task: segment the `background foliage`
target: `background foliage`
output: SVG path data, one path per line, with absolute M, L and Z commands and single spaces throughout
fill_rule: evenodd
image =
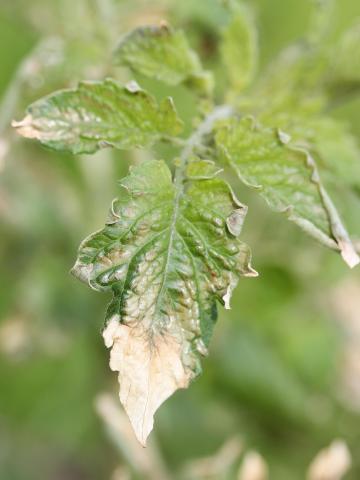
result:
M 232 463 L 231 448 L 221 463 L 221 472 L 205 477 L 191 461 L 212 454 L 234 436 L 241 438 L 243 450 L 258 450 L 269 465 L 270 479 L 302 479 L 315 453 L 338 437 L 347 442 L 354 461 L 348 479 L 360 478 L 360 329 L 358 325 L 360 290 L 359 270 L 349 271 L 338 256 L 322 248 L 283 218 L 269 212 L 259 199 L 244 187 L 237 192 L 241 201 L 251 205 L 242 238 L 253 248 L 255 268 L 262 274 L 257 280 L 242 280 L 235 293 L 231 312 L 222 310 L 211 346 L 211 355 L 203 364 L 205 373 L 189 390 L 179 392 L 161 408 L 150 448 L 144 454 L 136 448 L 119 411 L 118 430 L 106 423 L 113 404 L 102 392 L 117 392 L 116 377 L 108 370 L 108 355 L 100 335 L 105 301 L 67 274 L 74 260 L 79 240 L 100 227 L 117 187 L 114 179 L 124 177 L 129 164 L 141 161 L 146 153 L 137 150 L 129 154 L 105 150 L 91 157 L 75 157 L 50 152 L 33 143 L 18 140 L 8 127 L 11 118 L 20 118 L 27 104 L 57 88 L 72 86 L 82 79 L 101 79 L 108 74 L 123 81 L 130 79 L 124 69 L 112 66 L 110 58 L 118 37 L 137 25 L 158 22 L 164 18 L 184 28 L 208 69 L 215 69 L 219 96 L 224 80 L 217 47 L 218 33 L 227 20 L 226 10 L 217 0 L 152 1 L 70 0 L 16 0 L 0 3 L 0 170 L 0 258 L 0 478 L 15 480 L 46 478 L 53 480 L 124 478 L 128 469 L 137 478 L 235 478 L 239 462 L 236 454 Z M 279 50 L 303 35 L 312 17 L 312 1 L 257 0 L 251 3 L 259 26 L 261 70 Z M 333 45 L 360 13 L 357 0 L 343 0 L 336 3 L 334 19 L 328 34 Z M 169 88 L 141 78 L 141 83 L 162 97 L 172 92 L 182 118 L 189 120 L 195 111 L 194 96 L 182 87 Z M 359 100 L 351 100 L 332 110 L 334 117 L 348 121 L 359 139 Z M 353 231 L 360 233 L 358 195 L 344 199 L 343 214 Z M 171 147 L 157 147 L 157 156 L 171 158 Z

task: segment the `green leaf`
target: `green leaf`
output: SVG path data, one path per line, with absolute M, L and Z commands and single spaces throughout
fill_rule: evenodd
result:
M 243 111 L 253 114 L 263 122 L 273 126 L 273 116 L 286 115 L 310 116 L 318 113 L 325 107 L 327 99 L 324 90 L 324 76 L 328 66 L 327 56 L 322 52 L 303 45 L 293 45 L 285 50 L 273 61 L 268 69 L 263 75 L 248 99 L 240 100 L 245 103 L 241 107 Z
M 186 170 L 186 174 L 189 179 L 199 180 L 210 179 L 216 177 L 223 169 L 218 167 L 214 161 L 208 160 L 201 160 L 194 156 L 193 161 L 189 161 Z
M 330 117 L 322 116 L 307 119 L 304 121 L 293 119 L 294 122 L 288 130 L 291 135 L 293 143 L 306 145 L 318 159 L 318 164 L 319 170 L 334 177 L 336 181 L 348 186 L 360 188 L 360 151 L 357 140 L 350 132 L 346 125 Z
M 257 33 L 249 12 L 242 8 L 237 8 L 235 14 L 227 27 L 223 33 L 223 40 L 221 46 L 221 52 L 224 63 L 227 69 L 230 80 L 233 87 L 236 92 L 240 92 L 250 85 L 256 72 L 258 61 L 258 52 Z
M 289 134 L 292 144 L 309 150 L 316 158 L 320 172 L 328 177 L 331 176 L 338 182 L 351 188 L 360 188 L 360 151 L 358 143 L 355 137 L 351 134 L 347 125 L 333 118 L 324 115 L 316 116 L 297 115 L 288 113 L 265 117 L 264 119 L 272 126 Z
M 27 138 L 35 138 L 48 147 L 58 150 L 71 152 L 75 154 L 84 153 L 93 153 L 99 149 L 111 146 L 122 149 L 127 149 L 135 147 L 146 147 L 165 136 L 173 136 L 178 134 L 182 127 L 182 123 L 178 117 L 171 98 L 166 98 L 159 106 L 153 97 L 139 87 L 135 82 L 130 82 L 125 88 L 113 80 L 108 79 L 102 82 L 81 82 L 76 89 L 63 90 L 38 100 L 28 108 L 26 117 L 20 122 L 12 122 L 19 134 Z
M 120 184 L 127 190 L 113 203 L 109 218 L 104 229 L 87 238 L 81 245 L 73 273 L 96 290 L 113 291 L 113 299 L 108 309 L 106 327 L 103 333 L 106 345 L 112 348 L 110 365 L 113 370 L 119 371 L 120 397 L 140 442 L 144 445 L 153 425 L 153 415 L 162 402 L 179 388 L 186 388 L 191 380 L 200 373 L 200 356 L 206 354 L 216 316 L 216 298 L 228 308 L 231 293 L 240 276 L 255 276 L 256 272 L 250 267 L 250 249 L 237 238 L 247 209 L 236 200 L 228 185 L 220 179 L 196 180 L 185 180 L 185 192 L 172 182 L 170 171 L 163 161 L 152 161 L 134 168 Z
M 328 80 L 331 93 L 334 95 L 344 95 L 355 92 L 358 93 L 360 89 L 360 22 L 357 22 L 351 29 L 346 32 L 332 51 L 329 76 Z
M 328 38 L 331 33 L 334 22 L 334 16 L 335 10 L 336 0 L 311 0 L 312 6 L 312 10 L 310 18 L 310 23 L 307 36 L 308 41 L 312 44 L 320 46 L 326 42 Z
M 204 71 L 197 55 L 190 47 L 183 31 L 174 29 L 166 24 L 159 26 L 146 26 L 137 28 L 125 36 L 120 42 L 115 52 L 115 62 L 119 65 L 130 67 L 133 71 L 148 77 L 153 78 L 172 85 L 177 85 L 183 83 L 196 88 L 205 93 L 211 93 L 213 85 L 212 78 L 209 72 Z
M 254 188 L 264 197 L 270 208 L 276 211 L 285 213 L 289 219 L 326 246 L 340 251 L 345 261 L 352 267 L 359 263 L 359 258 L 339 217 L 335 208 L 321 183 L 316 165 L 312 157 L 306 150 L 293 147 L 289 144 L 290 138 L 286 133 L 272 129 L 265 128 L 255 122 L 253 118 L 245 118 L 239 121 L 235 119 L 220 128 L 217 134 L 217 145 L 223 157 L 227 160 L 237 173 L 240 179 L 248 186 Z

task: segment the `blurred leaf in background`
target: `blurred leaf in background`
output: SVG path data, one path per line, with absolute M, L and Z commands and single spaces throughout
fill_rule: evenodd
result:
M 127 154 L 103 150 L 92 157 L 60 155 L 14 137 L 9 125 L 12 118 L 20 119 L 26 105 L 59 88 L 73 88 L 81 80 L 100 80 L 109 75 L 124 83 L 133 78 L 124 68 L 112 65 L 111 58 L 120 38 L 134 27 L 166 21 L 186 30 L 192 47 L 198 51 L 205 68 L 215 70 L 217 97 L 223 96 L 226 78 L 218 45 L 230 17 L 225 2 L 214 0 L 154 0 L 53 0 L 16 0 L 0 3 L 0 227 L 0 478 L 6 480 L 29 480 L 41 478 L 55 480 L 222 478 L 248 480 L 247 471 L 255 465 L 263 477 L 277 480 L 304 479 L 318 452 L 330 446 L 335 439 L 342 439 L 341 447 L 334 449 L 348 480 L 360 478 L 360 331 L 360 271 L 349 272 L 338 257 L 318 246 L 281 217 L 269 212 L 255 194 L 240 186 L 236 192 L 244 203 L 253 205 L 244 228 L 244 241 L 252 246 L 260 279 L 240 282 L 230 312 L 221 311 L 209 358 L 204 363 L 205 374 L 190 390 L 178 392 L 159 412 L 157 430 L 144 459 L 133 450 L 126 424 L 115 412 L 116 379 L 108 370 L 108 359 L 100 334 L 105 298 L 89 291 L 69 275 L 80 239 L 103 224 L 103 218 L 116 192 L 116 179 L 124 176 L 129 164 L 136 164 L 149 154 L 139 149 Z M 329 112 L 331 121 L 312 126 L 323 138 L 318 150 L 356 164 L 358 160 L 360 98 L 353 95 L 358 85 L 359 65 L 356 18 L 360 17 L 360 6 L 357 0 L 338 0 L 323 32 L 337 62 L 342 62 L 342 78 L 329 78 L 329 92 L 341 92 L 341 102 L 334 101 Z M 259 30 L 258 79 L 265 75 L 269 61 L 283 49 L 306 35 L 317 1 L 254 0 L 249 6 Z M 325 179 L 329 188 L 336 195 L 350 231 L 359 233 L 359 178 L 353 178 L 343 169 Z M 180 85 L 172 88 L 181 118 L 188 124 L 197 106 L 193 95 Z M 169 87 L 154 80 L 146 80 L 137 72 L 136 79 L 144 88 L 151 84 L 158 100 L 170 94 Z M 340 125 L 345 125 L 351 135 L 344 143 L 336 141 Z M 171 146 L 156 148 L 155 153 L 166 160 L 174 153 Z M 339 175 L 351 189 L 344 188 L 337 182 Z M 109 426 L 108 411 L 118 422 Z M 341 53 L 351 49 L 353 62 Z M 285 86 L 291 79 L 280 77 Z M 321 41 L 314 34 L 310 41 Z

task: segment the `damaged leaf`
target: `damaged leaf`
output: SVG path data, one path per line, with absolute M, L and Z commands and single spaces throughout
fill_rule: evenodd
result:
M 279 132 L 262 127 L 251 118 L 245 118 L 241 120 L 234 120 L 219 129 L 217 136 L 217 144 L 221 153 L 234 169 L 245 184 L 259 191 L 271 208 L 276 211 L 286 213 L 289 219 L 294 222 L 309 234 L 325 245 L 340 252 L 345 261 L 352 267 L 359 263 L 359 258 L 331 200 L 321 183 L 315 162 L 309 153 L 305 150 L 293 147 L 284 141 L 284 132 Z
M 113 80 L 108 79 L 102 82 L 81 82 L 76 89 L 62 90 L 39 100 L 28 107 L 26 116 L 21 122 L 12 122 L 19 134 L 27 138 L 33 138 L 38 140 L 43 144 L 55 150 L 66 151 L 76 154 L 85 153 L 93 153 L 101 148 L 112 146 L 121 149 L 149 146 L 163 136 L 175 136 L 182 130 L 182 123 L 177 115 L 171 98 L 165 98 L 159 106 L 155 99 L 133 82 L 124 87 Z
M 120 42 L 114 54 L 115 62 L 119 65 L 123 65 L 129 67 L 134 71 L 148 77 L 153 78 L 172 85 L 176 85 L 183 83 L 193 86 L 201 90 L 205 93 L 210 93 L 212 89 L 212 78 L 210 72 L 204 71 L 198 56 L 190 47 L 183 31 L 174 29 L 165 23 L 159 26 L 146 26 L 137 28 L 125 36 Z
M 169 168 L 161 161 L 151 161 L 132 169 L 129 175 L 121 183 L 125 190 L 112 206 L 109 218 L 104 229 L 90 236 L 81 244 L 78 259 L 72 272 L 96 290 L 112 291 L 113 297 L 106 316 L 106 326 L 103 334 L 106 345 L 111 349 L 110 368 L 119 372 L 120 398 L 140 442 L 144 445 L 153 425 L 153 416 L 160 405 L 177 389 L 186 387 L 201 372 L 200 357 L 206 355 L 216 316 L 216 298 L 229 307 L 230 295 L 240 276 L 255 276 L 256 272 L 250 266 L 250 249 L 237 238 L 247 209 L 237 201 L 228 185 L 222 179 L 185 180 L 184 190 L 173 184 Z

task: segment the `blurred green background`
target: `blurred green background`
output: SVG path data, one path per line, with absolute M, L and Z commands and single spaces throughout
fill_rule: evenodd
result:
M 8 125 L 13 118 L 21 118 L 26 104 L 58 88 L 75 85 L 79 79 L 95 79 L 110 75 L 124 82 L 130 74 L 111 66 L 111 53 L 119 36 L 135 26 L 165 19 L 184 28 L 207 66 L 216 72 L 219 97 L 224 84 L 217 46 L 219 32 L 228 19 L 226 10 L 218 0 L 71 0 L 0 0 L 0 259 L 0 480 L 91 480 L 236 478 L 244 453 L 255 449 L 268 465 L 270 480 L 305 479 L 308 466 L 318 452 L 338 437 L 348 444 L 353 464 L 345 479 L 360 479 L 360 269 L 350 271 L 338 256 L 318 245 L 283 218 L 269 212 L 260 200 L 244 188 L 237 189 L 238 197 L 250 207 L 243 238 L 252 247 L 258 279 L 243 279 L 235 293 L 231 312 L 220 311 L 209 359 L 203 360 L 204 374 L 186 391 L 177 392 L 160 410 L 148 450 L 138 449 L 115 401 L 117 378 L 108 368 L 108 355 L 100 334 L 107 300 L 106 295 L 94 293 L 69 275 L 81 238 L 102 226 L 111 201 L 117 194 L 116 180 L 125 174 L 129 165 L 151 155 L 171 158 L 171 147 L 151 152 L 134 151 L 130 154 L 105 151 L 91 157 L 76 158 L 47 151 L 34 143 L 16 138 Z M 313 3 L 309 0 L 255 0 L 251 2 L 259 28 L 262 68 L 284 47 L 302 36 L 309 25 Z M 173 94 L 181 116 L 191 127 L 195 98 L 181 86 L 173 89 L 141 79 L 158 96 Z M 359 0 L 340 0 L 337 4 L 330 36 L 333 41 L 360 16 Z M 332 115 L 350 122 L 353 133 L 360 139 L 359 100 L 353 100 L 334 110 Z M 360 199 L 354 196 L 344 201 L 343 212 L 354 236 L 360 238 Z M 226 443 L 218 471 L 213 457 L 208 470 L 197 459 L 213 455 Z M 119 420 L 108 423 L 110 409 L 115 408 Z M 262 480 L 267 477 L 243 477 Z

